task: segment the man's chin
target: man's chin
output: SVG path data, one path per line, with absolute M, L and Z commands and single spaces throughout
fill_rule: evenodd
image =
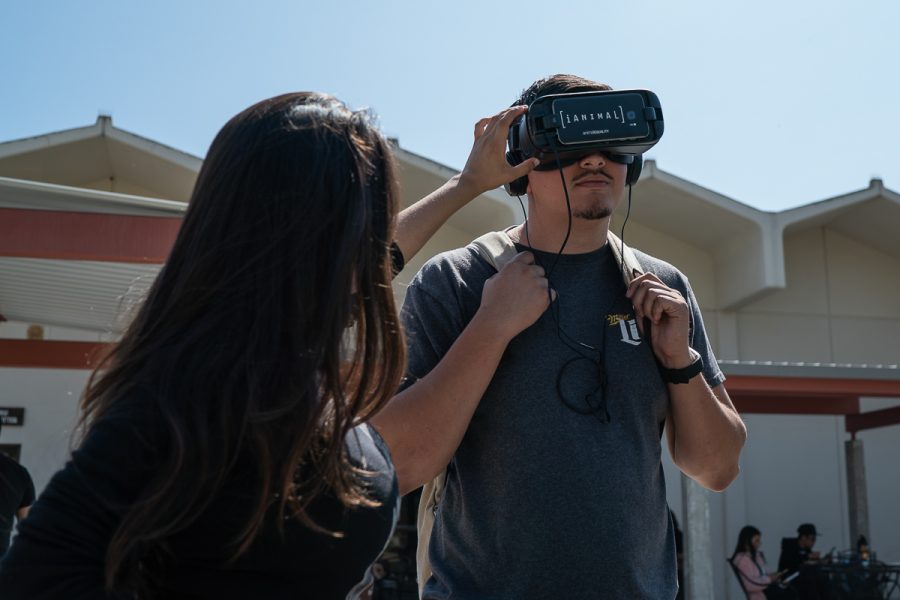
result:
M 595 208 L 585 209 L 573 211 L 573 217 L 586 220 L 600 220 L 608 218 L 611 216 L 612 212 L 608 207 L 597 207 Z

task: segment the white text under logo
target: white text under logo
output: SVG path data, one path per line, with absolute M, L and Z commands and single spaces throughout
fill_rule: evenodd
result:
M 629 315 L 619 314 L 607 315 L 607 319 L 610 326 L 618 324 L 621 334 L 621 341 L 628 344 L 637 346 L 641 344 L 641 339 L 636 320 Z

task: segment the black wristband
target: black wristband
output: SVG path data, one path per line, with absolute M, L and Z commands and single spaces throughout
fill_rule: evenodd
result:
M 693 362 L 687 366 L 679 369 L 673 369 L 661 368 L 662 374 L 666 382 L 676 384 L 686 384 L 695 376 L 702 372 L 704 365 L 702 358 L 695 350 L 691 349 L 691 354 L 694 358 Z
M 392 274 L 394 277 L 402 271 L 405 266 L 405 260 L 402 252 L 396 242 L 391 242 L 390 251 L 392 266 Z

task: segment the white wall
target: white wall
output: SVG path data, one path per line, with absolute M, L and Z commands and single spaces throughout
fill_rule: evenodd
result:
M 25 408 L 24 427 L 5 425 L 0 433 L 0 443 L 21 445 L 20 462 L 28 469 L 39 493 L 53 474 L 63 465 L 69 454 L 73 426 L 77 417 L 77 406 L 90 372 L 86 370 L 31 368 L 0 368 L 0 406 Z M 56 326 L 43 326 L 45 340 L 89 341 L 102 341 L 102 334 L 94 332 Z M 0 326 L 0 339 L 25 339 L 29 324 L 17 322 L 2 322 Z
M 861 432 L 856 437 L 863 442 L 864 449 L 870 528 L 869 545 L 877 554 L 878 559 L 888 562 L 900 563 L 900 492 L 900 467 L 897 462 L 900 455 L 900 424 Z M 884 399 L 862 398 L 862 411 L 868 411 L 889 408 L 900 405 L 900 399 Z
M 0 435 L 0 443 L 21 444 L 20 461 L 30 473 L 39 494 L 50 478 L 64 463 L 69 454 L 70 442 L 77 411 L 77 406 L 89 374 L 88 370 L 76 370 L 0 368 L 0 406 L 25 407 L 25 418 L 23 427 L 4 426 Z

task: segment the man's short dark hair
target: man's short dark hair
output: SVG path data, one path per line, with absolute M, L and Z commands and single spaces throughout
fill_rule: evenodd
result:
M 612 89 L 609 85 L 595 82 L 575 75 L 565 74 L 556 74 L 536 81 L 523 91 L 513 105 L 530 105 L 536 98 L 550 94 L 571 93 L 589 91 L 607 91 Z
M 812 536 L 817 536 L 818 534 L 814 524 L 806 523 L 799 526 L 797 531 L 799 537 Z

